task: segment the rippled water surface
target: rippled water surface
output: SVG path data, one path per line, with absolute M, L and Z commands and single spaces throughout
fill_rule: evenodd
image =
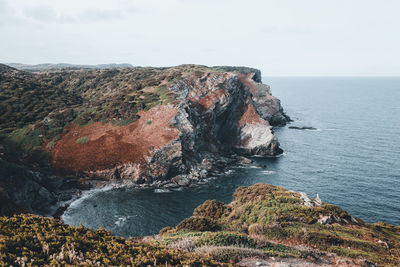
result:
M 272 93 L 280 99 L 285 109 L 294 121 L 291 125 L 300 126 L 313 126 L 318 130 L 296 130 L 285 127 L 274 130 L 285 152 L 280 158 L 255 158 L 256 162 L 267 165 L 267 169 L 251 166 L 247 168 L 234 168 L 226 174 L 197 187 L 168 192 L 141 191 L 117 189 L 87 192 L 85 197 L 74 202 L 63 216 L 65 222 L 74 225 L 82 224 L 91 228 L 104 227 L 119 235 L 128 236 L 156 234 L 162 227 L 175 225 L 181 220 L 191 215 L 194 208 L 208 199 L 216 199 L 226 202 L 232 201 L 232 194 L 238 186 L 254 184 L 260 182 L 283 186 L 289 189 L 306 192 L 313 197 L 318 193 L 323 201 L 338 205 L 365 221 L 372 222 L 380 220 L 400 226 L 400 78 L 302 78 L 264 77 L 264 82 L 271 85 Z

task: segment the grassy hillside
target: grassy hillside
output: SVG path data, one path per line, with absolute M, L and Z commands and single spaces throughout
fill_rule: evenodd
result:
M 95 122 L 111 122 L 116 125 L 126 125 L 138 119 L 137 113 L 141 110 L 147 110 L 157 105 L 163 105 L 175 102 L 175 97 L 173 93 L 167 90 L 167 86 L 187 75 L 202 75 L 207 71 L 217 71 L 217 70 L 201 66 L 187 65 L 169 68 L 131 68 L 63 70 L 46 71 L 35 73 L 20 71 L 0 64 L 0 149 L 2 153 L 1 158 L 8 161 L 43 167 L 48 163 L 48 154 L 45 152 L 53 147 L 68 124 L 86 125 Z
M 157 246 L 138 239 L 128 239 L 112 236 L 108 231 L 100 229 L 95 231 L 82 227 L 77 228 L 62 224 L 57 220 L 31 215 L 21 215 L 13 217 L 0 217 L 0 266 L 18 265 L 23 266 L 39 266 L 48 265 L 57 266 L 64 265 L 115 266 L 120 265 L 125 266 L 129 265 L 134 266 L 171 266 L 182 265 L 205 266 L 214 266 L 218 263 L 209 257 L 176 249 L 171 249 L 164 246 Z
M 105 230 L 101 229 L 94 231 L 81 226 L 77 228 L 62 224 L 57 220 L 31 215 L 22 215 L 11 217 L 0 217 L 0 265 L 31 263 L 35 265 L 52 264 L 126 265 L 145 266 L 150 265 L 171 266 L 187 264 L 193 266 L 234 265 L 245 262 L 258 261 L 290 262 L 310 266 L 314 264 L 332 264 L 336 266 L 371 266 L 372 262 L 384 266 L 400 266 L 400 227 L 382 223 L 368 224 L 350 216 L 347 212 L 335 206 L 323 203 L 319 206 L 308 207 L 303 204 L 300 194 L 267 184 L 258 184 L 253 186 L 238 188 L 234 195 L 234 201 L 229 205 L 210 199 L 195 209 L 193 216 L 183 221 L 174 228 L 168 227 L 161 230 L 159 236 L 140 238 L 122 238 L 113 236 Z M 321 218 L 330 214 L 334 220 L 321 224 Z
M 166 228 L 161 231 L 163 235 L 162 243 L 178 243 L 184 241 L 191 244 L 199 251 L 205 245 L 219 247 L 208 252 L 215 258 L 222 260 L 230 255 L 234 258 L 239 257 L 242 253 L 239 248 L 244 247 L 244 255 L 248 253 L 248 249 L 252 249 L 254 255 L 307 258 L 312 257 L 318 257 L 313 250 L 331 253 L 356 260 L 364 260 L 384 266 L 400 266 L 400 227 L 382 223 L 368 224 L 357 218 L 353 218 L 344 210 L 336 206 L 324 203 L 320 206 L 307 207 L 303 204 L 299 193 L 288 191 L 280 187 L 264 184 L 259 184 L 249 187 L 241 187 L 236 190 L 233 202 L 228 205 L 214 200 L 209 200 L 195 209 L 193 216 L 183 221 L 176 228 Z M 321 224 L 326 215 L 333 219 L 325 224 Z M 309 249 L 299 249 L 299 245 L 305 247 Z
M 238 72 L 242 73 L 259 72 L 255 69 L 243 67 L 209 67 L 197 65 L 183 65 L 175 67 L 162 68 L 142 67 L 129 67 L 102 69 L 66 69 L 45 70 L 37 72 L 28 72 L 15 69 L 0 63 L 0 159 L 34 167 L 49 167 L 49 152 L 55 145 L 69 124 L 77 124 L 82 126 L 97 122 L 105 123 L 110 122 L 118 126 L 128 125 L 139 118 L 138 111 L 147 110 L 155 106 L 177 103 L 176 96 L 168 87 L 186 77 L 201 78 L 205 73 L 216 72 Z

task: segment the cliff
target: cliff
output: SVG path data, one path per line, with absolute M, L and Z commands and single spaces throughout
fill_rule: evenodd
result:
M 261 74 L 259 70 L 243 67 L 211 67 L 188 65 L 166 68 L 154 68 L 130 67 L 106 69 L 52 69 L 33 73 L 22 71 L 0 64 L 0 159 L 1 163 L 0 188 L 4 198 L 9 199 L 22 208 L 42 212 L 48 204 L 66 197 L 53 194 L 63 189 L 84 187 L 87 180 L 101 180 L 128 183 L 139 186 L 168 187 L 185 186 L 220 172 L 224 167 L 244 161 L 239 155 L 252 155 L 273 156 L 282 153 L 271 127 L 285 124 L 289 119 L 284 113 L 279 100 L 272 96 L 269 87 L 261 83 Z M 14 181 L 19 181 L 20 186 L 15 186 Z
M 54 265 L 122 265 L 145 266 L 266 266 L 400 266 L 400 227 L 381 223 L 369 224 L 353 217 L 341 208 L 322 202 L 319 198 L 313 199 L 304 194 L 286 190 L 282 188 L 266 184 L 257 184 L 250 187 L 241 187 L 236 190 L 233 202 L 226 204 L 213 200 L 208 200 L 194 210 L 193 216 L 183 221 L 174 228 L 168 227 L 161 230 L 159 235 L 153 237 L 121 238 L 113 236 L 102 228 L 96 231 L 81 227 L 76 228 L 63 224 L 57 220 L 31 215 L 22 215 L 11 217 L 0 217 L 0 265 L 10 265 L 28 263 L 35 265 L 49 264 Z

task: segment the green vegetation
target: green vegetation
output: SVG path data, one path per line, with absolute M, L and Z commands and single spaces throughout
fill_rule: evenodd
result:
M 89 142 L 89 138 L 87 137 L 81 137 L 77 139 L 76 142 L 78 144 L 83 144 Z
M 385 266 L 400 266 L 400 227 L 382 223 L 368 224 L 357 218 L 353 218 L 344 210 L 336 206 L 323 203 L 321 206 L 308 207 L 303 205 L 299 193 L 288 191 L 281 187 L 264 184 L 258 184 L 250 187 L 241 187 L 236 190 L 233 202 L 229 205 L 210 199 L 195 209 L 193 216 L 183 221 L 175 228 L 166 228 L 159 232 L 167 244 L 176 243 L 181 240 L 191 240 L 197 248 L 210 247 L 214 249 L 203 249 L 216 256 L 220 260 L 229 258 L 234 261 L 239 260 L 235 257 L 240 253 L 270 256 L 307 258 L 307 253 L 289 245 L 294 244 L 301 244 L 324 251 L 336 253 L 337 255 L 357 259 L 363 259 Z M 322 225 L 317 221 L 324 216 L 331 216 L 337 219 L 336 223 Z M 218 251 L 214 248 L 222 248 Z
M 175 266 L 180 265 L 203 266 L 211 266 L 222 265 L 209 257 L 195 253 L 189 253 L 182 250 L 169 248 L 164 246 L 147 243 L 139 239 L 128 239 L 112 236 L 108 231 L 101 229 L 94 231 L 81 226 L 77 228 L 62 224 L 57 220 L 31 215 L 20 215 L 12 217 L 0 217 L 0 266 L 20 265 L 37 266 L 50 265 L 54 266 L 67 265 L 94 265 L 149 266 Z
M 333 256 L 324 252 L 334 253 L 339 256 L 357 260 L 365 260 L 384 266 L 400 266 L 400 227 L 382 223 L 368 224 L 361 221 L 344 221 L 349 215 L 343 210 L 335 206 L 324 204 L 320 206 L 308 207 L 303 206 L 299 194 L 282 188 L 264 184 L 258 184 L 250 187 L 241 187 L 236 190 L 234 200 L 228 205 L 211 199 L 195 209 L 193 216 L 183 221 L 176 228 L 168 227 L 162 229 L 158 237 L 134 238 L 123 238 L 112 236 L 109 232 L 102 229 L 94 231 L 81 226 L 77 228 L 66 225 L 57 220 L 31 215 L 20 215 L 12 217 L 0 217 L 0 266 L 29 264 L 36 265 L 122 265 L 145 266 L 150 265 L 171 266 L 188 264 L 192 266 L 235 265 L 244 258 L 263 258 L 276 257 L 280 261 L 286 258 L 293 258 L 304 262 Z M 338 216 L 342 222 L 322 225 L 315 220 L 317 213 Z
M 138 112 L 142 110 L 146 111 L 158 105 L 176 104 L 176 93 L 168 89 L 172 84 L 188 77 L 196 77 L 208 72 L 216 72 L 216 69 L 195 65 L 185 65 L 168 68 L 144 68 L 140 67 L 130 68 L 100 69 L 62 69 L 32 73 L 13 69 L 0 63 L 0 145 L 7 146 L 6 153 L 12 150 L 12 154 L 6 154 L 3 158 L 8 161 L 19 162 L 30 167 L 50 166 L 50 160 L 46 151 L 50 150 L 54 147 L 67 126 L 72 123 L 84 126 L 96 122 L 106 123 L 110 122 L 118 126 L 124 126 L 136 121 L 139 117 Z
M 152 124 L 152 120 L 147 120 L 146 123 L 147 125 L 151 125 Z

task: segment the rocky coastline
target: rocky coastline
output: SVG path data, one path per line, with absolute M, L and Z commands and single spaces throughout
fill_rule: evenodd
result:
M 197 184 L 224 171 L 233 165 L 251 163 L 247 156 L 275 156 L 283 153 L 271 127 L 285 125 L 290 119 L 284 112 L 279 100 L 273 96 L 268 85 L 262 84 L 260 70 L 243 67 L 209 67 L 194 65 L 185 65 L 168 68 L 119 68 L 95 70 L 66 69 L 46 70 L 30 73 L 0 65 L 1 87 L 10 88 L 10 98 L 17 102 L 21 116 L 29 116 L 29 110 L 25 112 L 25 94 L 36 94 L 34 98 L 41 98 L 43 91 L 60 104 L 41 114 L 27 124 L 19 122 L 19 117 L 11 114 L 1 119 L 14 120 L 13 124 L 2 124 L 0 160 L 2 171 L 0 177 L 0 197 L 13 204 L 0 207 L 1 214 L 7 215 L 20 211 L 30 211 L 39 214 L 60 216 L 72 199 L 79 197 L 83 190 L 99 188 L 105 185 L 126 186 L 138 188 L 175 188 Z M 33 107 L 39 109 L 46 103 L 44 99 Z M 27 93 L 26 88 L 35 88 Z M 70 103 L 63 98 L 73 99 Z

